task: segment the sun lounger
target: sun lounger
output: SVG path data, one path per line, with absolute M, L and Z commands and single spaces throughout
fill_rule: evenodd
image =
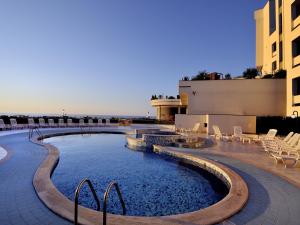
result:
M 5 130 L 10 128 L 10 126 L 5 124 L 3 119 L 0 119 L 0 128 L 1 130 Z
M 46 122 L 45 124 L 45 119 L 43 118 L 39 118 L 38 122 L 39 120 L 39 127 L 41 128 L 43 128 L 47 127 Z
M 67 119 L 67 126 L 70 127 L 74 127 L 74 125 L 72 119 Z
M 292 137 L 294 133 L 295 132 L 290 132 L 283 140 L 283 142 L 288 142 Z
M 37 126 L 35 123 L 33 118 L 28 118 L 28 128 L 36 128 Z
M 188 128 L 186 129 L 182 129 L 181 128 L 180 133 L 184 135 L 196 134 L 201 133 L 200 127 L 201 129 L 201 124 L 199 123 L 195 123 L 194 127 L 192 129 Z
M 85 125 L 84 119 L 80 119 L 79 122 L 79 127 L 84 127 Z
M 57 127 L 57 124 L 55 124 L 54 119 L 48 119 L 48 123 L 49 127 L 53 127 L 51 128 Z
M 88 125 L 89 127 L 93 127 L 94 126 L 93 119 L 89 119 L 88 121 Z
M 14 129 L 21 129 L 25 127 L 22 125 L 17 124 L 17 123 L 16 119 L 12 118 L 10 120 L 11 128 Z
M 60 118 L 58 121 L 58 126 L 61 127 L 66 127 L 64 120 L 65 119 Z
M 297 145 L 300 139 L 300 134 L 296 133 L 288 139 L 289 138 L 285 138 L 284 140 L 277 139 L 271 140 L 266 140 L 262 141 L 262 144 L 265 150 L 266 151 L 270 153 L 280 153 L 289 151 L 289 150 Z M 289 133 L 288 137 L 290 135 Z
M 231 140 L 231 138 L 227 135 L 223 135 L 220 129 L 217 125 L 213 125 L 212 127 L 214 132 L 214 137 L 218 140 Z
M 258 140 L 263 141 L 274 140 L 275 137 L 277 133 L 277 129 L 270 129 L 266 135 L 264 136 L 260 136 Z
M 98 127 L 99 127 L 103 126 L 103 122 L 102 119 L 98 119 L 98 125 L 97 123 Z
M 280 161 L 284 163 L 286 167 L 288 166 L 290 161 L 293 161 L 292 166 L 296 166 L 295 165 L 300 159 L 300 141 L 298 141 L 298 144 L 294 147 L 288 148 L 290 149 L 284 149 L 286 150 L 279 153 L 271 153 L 271 155 L 276 161 L 276 163 L 280 162 Z

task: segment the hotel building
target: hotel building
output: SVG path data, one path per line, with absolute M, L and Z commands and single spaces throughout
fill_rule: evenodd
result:
M 291 116 L 294 111 L 300 111 L 300 0 L 269 0 L 263 8 L 255 11 L 256 31 L 256 65 L 263 75 L 273 73 L 279 70 L 287 70 L 286 89 L 286 109 L 285 116 Z

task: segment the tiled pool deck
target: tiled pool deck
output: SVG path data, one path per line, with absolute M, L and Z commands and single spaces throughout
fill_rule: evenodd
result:
M 221 162 L 242 176 L 247 183 L 250 193 L 249 199 L 245 208 L 227 221 L 230 224 L 267 224 L 290 225 L 300 224 L 300 168 L 289 168 L 285 169 L 283 165 L 276 165 L 275 162 L 264 153 L 259 145 L 253 144 L 218 142 L 216 146 L 201 150 L 167 148 L 166 151 L 181 152 L 195 156 L 204 157 Z M 7 132 L 0 132 L 0 145 L 7 149 L 10 156 L 7 160 L 0 161 L 0 225 L 43 224 L 73 224 L 52 213 L 40 200 L 36 194 L 32 184 L 32 180 L 35 173 L 41 162 L 45 159 L 47 152 L 44 148 L 28 141 L 28 133 L 20 131 L 10 135 L 3 135 Z

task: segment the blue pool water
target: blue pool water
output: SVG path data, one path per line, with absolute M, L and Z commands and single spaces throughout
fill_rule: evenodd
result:
M 144 216 L 158 216 L 184 213 L 198 210 L 210 206 L 223 198 L 225 193 L 218 193 L 217 188 L 212 186 L 222 186 L 220 182 L 215 183 L 210 181 L 199 173 L 172 160 L 167 160 L 156 154 L 131 151 L 124 146 L 125 142 L 125 136 L 114 134 L 94 134 L 90 135 L 74 135 L 55 137 L 44 140 L 54 145 L 60 150 L 60 161 L 52 176 L 52 180 L 56 187 L 66 196 L 73 201 L 75 188 L 83 178 L 89 178 L 93 184 L 101 201 L 101 210 L 103 205 L 103 195 L 108 184 L 113 180 L 117 181 L 119 185 L 126 205 L 127 215 Z M 115 191 L 111 191 L 108 203 L 108 210 L 110 213 L 121 214 L 122 210 Z M 92 208 L 96 208 L 93 198 L 87 187 L 82 190 L 79 204 Z

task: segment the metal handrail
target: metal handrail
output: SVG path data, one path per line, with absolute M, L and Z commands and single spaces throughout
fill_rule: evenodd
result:
M 40 128 L 34 127 L 36 128 L 30 128 L 29 130 L 28 137 L 29 141 L 33 136 L 34 134 L 34 130 L 36 132 L 38 136 L 42 136 L 42 134 L 40 130 L 38 129 Z
M 81 189 L 85 182 L 86 183 L 87 183 L 90 189 L 97 204 L 97 211 L 100 211 L 100 202 L 98 198 L 95 190 L 90 180 L 86 178 L 82 180 L 77 187 L 75 193 L 75 197 L 74 214 L 74 224 L 77 225 L 78 225 L 78 204 L 79 194 Z
M 113 181 L 108 185 L 108 186 L 104 194 L 103 212 L 103 225 L 106 225 L 107 215 L 107 202 L 109 193 L 113 186 L 116 190 L 120 201 L 122 206 L 123 211 L 123 215 L 127 214 L 126 213 L 126 210 L 125 203 L 123 199 L 118 185 L 117 182 Z

